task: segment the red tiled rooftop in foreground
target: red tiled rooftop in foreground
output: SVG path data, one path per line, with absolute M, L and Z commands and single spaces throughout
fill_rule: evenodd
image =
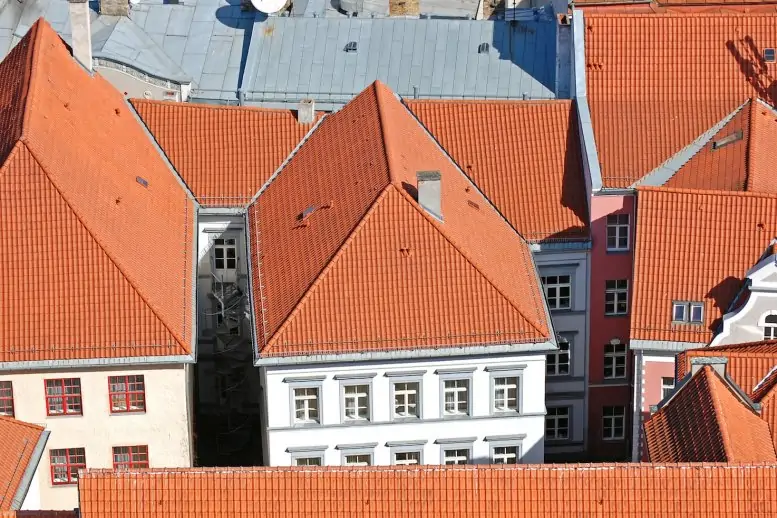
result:
M 776 462 L 777 458 L 768 424 L 710 366 L 704 366 L 658 411 L 644 423 L 645 436 L 649 457 L 652 462 Z
M 530 241 L 541 241 L 587 239 L 589 235 L 588 213 L 575 107 L 572 101 L 538 101 L 516 102 L 476 101 L 425 101 L 407 100 L 407 105 L 463 170 L 523 237 Z
M 207 206 L 243 206 L 248 203 L 293 150 L 311 128 L 313 124 L 300 124 L 292 111 L 239 107 L 214 106 L 133 99 L 131 102 L 158 143 L 200 203 Z
M 542 294 L 528 245 L 496 211 L 430 137 L 403 104 L 383 85 L 375 82 L 340 111 L 326 117 L 249 209 L 254 299 L 263 301 L 261 317 L 256 319 L 259 346 L 262 356 L 395 350 L 467 345 L 521 344 L 547 341 L 549 332 Z M 442 222 L 428 213 L 415 200 L 418 171 L 440 171 Z M 347 146 L 332 146 L 335 141 L 354 143 Z
M 724 357 L 728 359 L 726 370 L 729 377 L 749 396 L 753 396 L 756 386 L 761 383 L 777 364 L 777 340 L 742 344 L 700 348 L 688 350 L 678 354 L 676 367 L 678 380 L 682 379 L 691 369 L 691 359 L 701 357 Z M 761 398 L 753 398 L 757 402 Z
M 723 192 L 644 187 L 638 189 L 637 218 L 631 324 L 631 339 L 708 343 L 717 324 L 740 289 L 746 272 L 757 263 L 765 248 L 777 233 L 777 196 L 737 192 Z M 672 301 L 699 301 L 704 303 L 704 325 L 672 324 Z
M 35 469 L 39 458 L 35 458 L 35 451 L 44 432 L 44 428 L 0 415 L 0 511 L 9 511 L 14 507 L 20 507 L 22 502 L 14 502 L 28 467 Z M 30 466 L 31 461 L 36 465 Z M 27 480 L 28 485 L 31 480 Z
M 91 76 L 71 57 L 69 50 L 49 25 L 43 20 L 37 22 L 0 65 L 0 265 L 6 280 L 0 290 L 0 313 L 9 324 L 0 328 L 0 362 L 90 359 L 189 354 L 193 324 L 193 265 L 194 203 L 153 145 L 120 93 L 98 74 Z
M 89 470 L 79 480 L 81 518 L 136 518 L 140 512 L 144 518 L 270 518 L 352 518 L 357 517 L 472 518 L 548 518 L 552 517 L 631 518 L 699 518 L 722 517 L 765 518 L 777 515 L 777 464 L 746 465 L 736 464 L 557 464 L 510 466 L 441 466 L 350 468 L 199 468 L 187 470 L 156 470 L 126 473 Z

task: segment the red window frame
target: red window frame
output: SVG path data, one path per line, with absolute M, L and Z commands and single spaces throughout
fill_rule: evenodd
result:
M 13 390 L 12 381 L 0 381 L 0 415 L 11 417 L 15 417 L 14 408 Z
M 142 469 L 149 468 L 149 463 L 148 446 L 143 445 L 137 446 L 123 446 L 113 447 L 113 466 L 114 470 Z
M 50 450 L 50 458 L 51 480 L 52 485 L 69 485 L 76 484 L 78 480 L 78 469 L 86 469 L 85 448 L 68 448 L 66 449 L 54 449 Z
M 126 413 L 145 412 L 146 408 L 144 375 L 132 375 L 108 376 L 109 394 L 109 405 L 111 413 Z
M 44 380 L 44 390 L 46 401 L 46 411 L 48 416 L 71 415 L 83 415 L 83 409 L 80 378 L 65 378 L 63 379 L 48 379 Z M 51 393 L 49 389 L 56 389 L 60 389 L 59 393 L 55 392 Z M 63 411 L 55 411 L 51 409 L 59 406 Z

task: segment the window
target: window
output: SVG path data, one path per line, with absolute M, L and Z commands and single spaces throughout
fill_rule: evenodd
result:
M 145 396 L 144 375 L 131 375 L 127 376 L 109 376 L 109 390 L 110 408 L 112 413 L 144 412 L 146 410 L 145 403 Z
M 445 465 L 464 465 L 468 463 L 470 458 L 470 449 L 464 448 L 456 448 L 452 449 L 445 449 L 443 455 L 443 460 Z
M 764 61 L 770 63 L 775 62 L 775 48 L 765 48 L 763 54 Z
M 295 457 L 293 460 L 294 466 L 322 466 L 322 457 Z
M 345 456 L 345 465 L 352 466 L 370 466 L 372 463 L 372 454 L 350 454 Z
M 495 446 L 492 450 L 492 462 L 495 464 L 517 464 L 519 456 L 517 446 Z
M 418 406 L 420 382 L 397 382 L 393 384 L 394 404 L 394 419 L 413 418 L 419 418 L 419 404 Z
M 444 394 L 444 415 L 450 416 L 465 415 L 469 415 L 469 379 L 450 379 L 443 382 Z
M 673 305 L 672 320 L 676 322 L 687 322 L 687 312 L 688 308 L 687 304 L 675 302 Z
M 570 339 L 566 337 L 560 336 L 558 339 L 558 350 L 550 353 L 546 355 L 546 374 L 549 376 L 561 376 L 570 374 L 570 366 L 571 354 Z
M 518 412 L 518 387 L 519 377 L 495 377 L 493 380 L 493 406 L 494 412 Z
M 777 315 L 767 315 L 764 320 L 764 340 L 772 340 L 777 339 Z M 0 413 L 2 413 L 2 408 L 0 402 Z
M 603 439 L 624 439 L 625 414 L 625 407 L 621 406 L 605 406 L 603 409 Z
M 148 446 L 122 446 L 113 448 L 113 466 L 114 470 L 121 470 L 149 468 Z
M 569 429 L 570 407 L 548 407 L 545 421 L 546 437 L 547 440 L 562 440 L 569 439 Z
M 606 225 L 607 223 L 607 251 L 625 251 L 629 249 L 629 214 L 612 214 L 607 216 Z
M 69 449 L 56 449 L 50 450 L 51 480 L 53 485 L 76 484 L 78 479 L 78 469 L 86 469 L 85 454 L 85 448 L 71 448 Z
M 690 323 L 703 323 L 703 312 L 704 308 L 703 304 L 699 303 L 695 303 L 691 302 L 690 305 Z
M 214 242 L 213 248 L 214 266 L 216 270 L 235 270 L 237 265 L 236 244 L 236 238 L 216 238 Z
M 610 280 L 606 281 L 605 301 L 605 315 L 626 315 L 628 311 L 628 279 L 622 279 L 620 280 Z
M 293 389 L 294 407 L 295 414 L 293 422 L 302 424 L 319 423 L 319 391 L 318 387 L 300 387 Z
M 421 463 L 421 455 L 420 451 L 403 451 L 399 452 L 394 452 L 394 465 L 417 465 Z
M 549 309 L 554 310 L 571 309 L 571 275 L 555 275 L 553 276 L 542 276 L 541 280 L 545 293 Z
M 0 381 L 0 415 L 14 417 L 14 407 L 12 383 L 11 381 Z
M 47 415 L 51 416 L 56 415 L 82 415 L 82 405 L 80 379 L 76 378 L 70 379 L 55 379 L 45 380 Z
M 662 377 L 662 400 L 667 398 L 672 392 L 675 387 L 675 381 L 674 377 Z
M 608 379 L 621 378 L 626 378 L 626 345 L 621 343 L 610 343 L 605 346 L 604 367 L 604 378 Z
M 672 320 L 676 323 L 682 323 L 701 324 L 704 320 L 704 305 L 700 302 L 684 302 L 680 301 L 672 303 Z
M 344 414 L 345 420 L 357 420 L 368 421 L 370 418 L 370 409 L 369 405 L 370 389 L 370 385 L 346 385 L 344 388 Z

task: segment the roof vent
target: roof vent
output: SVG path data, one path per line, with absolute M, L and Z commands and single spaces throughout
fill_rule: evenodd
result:
M 478 47 L 478 53 L 481 54 L 488 53 L 490 49 L 490 44 L 486 42 L 482 42 Z
M 737 130 L 737 131 L 712 143 L 712 149 L 715 150 L 740 140 L 743 138 L 743 134 L 742 130 Z
M 441 175 L 439 171 L 422 171 L 417 173 L 417 180 L 418 202 L 422 208 L 437 219 L 442 220 L 441 205 Z
M 311 215 L 314 213 L 317 207 L 313 205 L 309 206 L 300 213 L 298 217 L 299 220 L 305 220 Z
M 357 50 L 357 42 L 355 41 L 349 41 L 345 46 L 343 50 L 346 52 L 356 52 Z
M 763 52 L 763 57 L 765 62 L 767 62 L 771 63 L 776 61 L 775 52 L 775 48 L 765 48 Z
M 146 188 L 148 187 L 148 181 L 145 179 L 139 176 L 136 176 L 136 181 L 141 185 Z
M 315 117 L 315 103 L 313 99 L 302 99 L 298 105 L 297 116 L 299 124 L 313 124 Z

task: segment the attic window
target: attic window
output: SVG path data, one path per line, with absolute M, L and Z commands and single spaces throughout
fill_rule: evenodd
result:
M 743 138 L 743 134 L 742 130 L 737 130 L 737 131 L 721 139 L 714 141 L 713 140 L 712 149 L 715 150 L 740 140 Z
M 145 179 L 139 176 L 137 176 L 136 179 L 137 183 L 138 183 L 144 187 L 147 188 L 148 186 L 148 181 Z
M 349 41 L 345 46 L 343 50 L 346 52 L 356 52 L 357 50 L 357 42 L 355 41 Z
M 771 63 L 776 61 L 775 56 L 775 48 L 765 48 L 763 52 L 764 61 L 770 63 Z
M 679 323 L 702 324 L 704 320 L 704 306 L 702 302 L 697 302 L 675 301 L 672 305 L 672 323 Z
M 486 42 L 482 43 L 478 46 L 478 53 L 481 54 L 488 53 L 490 49 L 490 44 Z

